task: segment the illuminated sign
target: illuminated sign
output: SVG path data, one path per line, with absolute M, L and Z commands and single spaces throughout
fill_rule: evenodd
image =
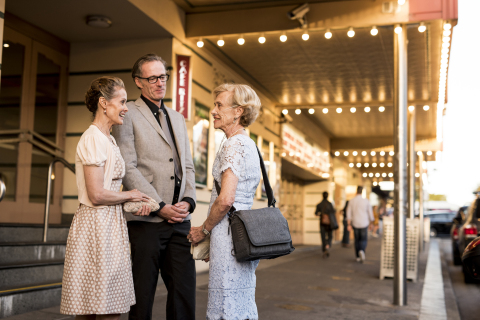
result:
M 176 78 L 175 105 L 175 110 L 183 115 L 186 120 L 190 119 L 191 92 L 190 90 L 191 86 L 190 77 L 190 56 L 177 55 L 176 58 L 177 71 Z

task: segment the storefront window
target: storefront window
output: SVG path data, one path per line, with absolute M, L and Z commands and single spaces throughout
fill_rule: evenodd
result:
M 195 117 L 195 124 L 193 128 L 193 159 L 195 170 L 195 179 L 196 183 L 206 185 L 207 181 L 208 169 L 208 149 L 209 123 L 209 108 L 196 102 Z

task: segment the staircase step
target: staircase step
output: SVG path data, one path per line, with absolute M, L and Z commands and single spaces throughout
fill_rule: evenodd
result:
M 58 305 L 60 303 L 61 295 L 61 279 L 60 281 L 44 283 L 36 283 L 28 286 L 5 289 L 0 289 L 0 318 L 4 318 L 15 315 L 25 313 Z
M 59 260 L 64 259 L 65 255 L 66 242 L 62 241 L 51 241 L 46 243 L 42 242 L 0 242 L 0 264 L 15 263 L 45 260 Z
M 42 241 L 43 237 L 43 224 L 26 224 L 4 223 L 0 223 L 0 242 L 15 242 L 22 241 L 22 242 L 29 241 L 27 242 L 36 241 Z M 67 241 L 68 233 L 70 225 L 50 225 L 49 227 L 47 241 Z
M 14 286 L 18 287 L 25 286 L 29 286 L 33 283 L 42 282 L 56 282 L 63 277 L 63 268 L 64 260 L 49 260 L 45 261 L 35 261 L 16 263 L 0 264 L 0 288 L 10 287 Z

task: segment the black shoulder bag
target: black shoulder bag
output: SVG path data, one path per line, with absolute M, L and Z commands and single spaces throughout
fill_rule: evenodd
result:
M 294 251 L 287 221 L 278 208 L 275 208 L 275 201 L 272 189 L 270 185 L 261 153 L 257 146 L 263 178 L 268 199 L 268 207 L 259 209 L 249 210 L 237 210 L 232 206 L 229 212 L 229 222 L 234 248 L 232 253 L 239 262 L 263 259 L 272 259 L 289 254 Z M 221 189 L 217 181 L 215 179 L 215 186 L 218 196 Z

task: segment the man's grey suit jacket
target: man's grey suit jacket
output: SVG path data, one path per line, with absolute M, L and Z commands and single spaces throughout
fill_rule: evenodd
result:
M 173 199 L 175 186 L 174 173 L 173 153 L 163 131 L 148 106 L 142 99 L 138 98 L 135 102 L 127 102 L 128 111 L 125 116 L 123 125 L 114 126 L 112 133 L 116 140 L 126 164 L 126 173 L 123 179 L 124 190 L 130 190 L 137 189 L 151 197 L 159 203 L 171 204 Z M 195 184 L 195 174 L 185 120 L 181 114 L 169 108 L 165 108 L 169 116 L 181 164 L 183 175 L 179 197 L 180 202 L 184 197 L 189 197 L 196 201 Z M 126 214 L 127 221 L 136 220 L 151 222 L 160 222 L 164 220 L 158 216 L 135 216 L 131 214 Z M 189 214 L 185 220 L 192 219 Z

